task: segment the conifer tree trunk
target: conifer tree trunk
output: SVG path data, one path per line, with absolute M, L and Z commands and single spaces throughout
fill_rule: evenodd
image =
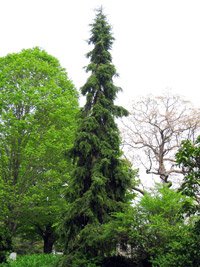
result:
M 114 101 L 120 88 L 114 85 L 113 78 L 117 75 L 115 67 L 112 63 L 112 58 L 110 52 L 114 39 L 111 33 L 111 29 L 101 8 L 97 12 L 94 22 L 91 26 L 91 36 L 88 43 L 93 45 L 93 49 L 86 55 L 91 60 L 85 71 L 92 73 L 81 90 L 82 94 L 86 97 L 86 103 L 81 112 L 79 123 L 79 128 L 76 135 L 74 146 L 71 152 L 71 155 L 74 161 L 74 171 L 68 189 L 66 197 L 69 204 L 63 224 L 63 235 L 65 239 L 65 253 L 67 257 L 66 261 L 62 266 L 88 266 L 97 262 L 116 249 L 104 241 L 103 234 L 104 225 L 112 219 L 110 215 L 114 212 L 123 212 L 123 206 L 127 201 L 127 189 L 130 188 L 132 176 L 129 167 L 124 160 L 121 159 L 120 140 L 118 128 L 115 122 L 115 118 L 129 114 L 124 108 L 115 105 Z

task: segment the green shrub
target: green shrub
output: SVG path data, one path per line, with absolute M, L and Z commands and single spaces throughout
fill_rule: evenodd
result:
M 71 254 L 69 254 L 66 256 L 62 257 L 60 261 L 58 262 L 57 263 L 56 267 L 100 267 L 100 260 L 97 259 L 99 258 L 92 259 L 92 258 L 90 259 L 85 256 L 88 256 L 81 253 L 76 253 L 75 255 Z

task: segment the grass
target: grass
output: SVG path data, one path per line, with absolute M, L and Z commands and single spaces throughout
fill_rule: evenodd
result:
M 18 256 L 16 261 L 11 261 L 8 263 L 4 264 L 0 264 L 1 267 L 52 267 L 56 265 L 60 258 L 60 256 L 51 254 L 32 254 L 34 255 L 30 255 Z

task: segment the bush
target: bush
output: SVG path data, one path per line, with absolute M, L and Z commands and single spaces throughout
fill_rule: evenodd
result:
M 88 256 L 81 253 L 76 253 L 74 254 L 68 254 L 67 256 L 63 256 L 57 263 L 55 266 L 56 267 L 100 267 L 98 258 L 92 259 L 91 257 L 90 259 L 85 256 Z

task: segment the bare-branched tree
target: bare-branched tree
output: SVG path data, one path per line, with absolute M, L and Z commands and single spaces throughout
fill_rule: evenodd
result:
M 171 179 L 175 174 L 182 173 L 182 170 L 177 165 L 175 161 L 175 155 L 182 141 L 187 139 L 194 140 L 200 131 L 200 110 L 193 108 L 192 104 L 179 96 L 171 95 L 168 93 L 162 96 L 149 96 L 133 103 L 130 115 L 126 120 L 123 120 L 122 132 L 124 147 L 129 159 L 135 164 L 135 161 L 139 159 L 140 163 L 144 166 L 147 174 L 152 174 L 160 177 L 162 182 L 171 184 Z

